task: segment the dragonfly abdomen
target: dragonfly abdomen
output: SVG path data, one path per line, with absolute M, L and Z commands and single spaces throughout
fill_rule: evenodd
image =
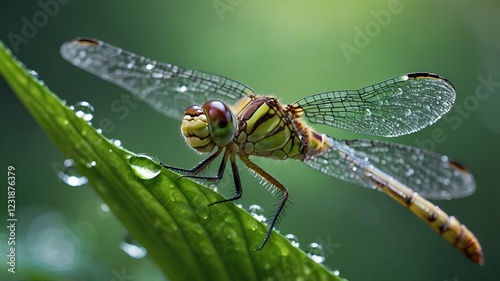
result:
M 459 250 L 466 256 L 478 264 L 483 264 L 483 258 L 482 249 L 475 235 L 464 225 L 457 220 L 454 216 L 450 216 L 437 206 L 422 197 L 417 193 L 397 180 L 389 176 L 372 165 L 368 165 L 365 169 L 365 175 L 381 190 L 385 192 L 398 202 L 407 208 L 426 223 L 452 245 Z

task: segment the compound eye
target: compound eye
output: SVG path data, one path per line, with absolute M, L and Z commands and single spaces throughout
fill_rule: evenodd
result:
M 233 140 L 236 129 L 236 124 L 234 121 L 234 117 L 231 110 L 228 106 L 223 103 L 219 101 L 210 101 L 203 104 L 202 108 L 206 115 L 208 120 L 209 128 L 212 139 L 217 145 L 222 146 L 226 146 Z

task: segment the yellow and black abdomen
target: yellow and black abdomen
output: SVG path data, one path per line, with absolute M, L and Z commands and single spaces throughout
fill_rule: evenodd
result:
M 265 97 L 257 97 L 246 105 L 238 114 L 238 132 L 235 137 L 235 141 L 239 146 L 239 154 L 254 155 L 274 158 L 279 159 L 295 158 L 304 153 L 304 147 L 302 137 L 293 123 L 292 118 L 287 118 L 287 112 L 280 106 L 275 98 Z

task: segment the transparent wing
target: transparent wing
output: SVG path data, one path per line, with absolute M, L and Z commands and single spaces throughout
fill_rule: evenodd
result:
M 387 137 L 393 137 L 412 133 L 432 124 L 449 111 L 455 100 L 455 90 L 451 83 L 438 75 L 429 73 L 410 73 L 356 90 L 334 91 L 322 93 L 303 98 L 291 105 L 298 112 L 303 114 L 309 122 L 324 124 L 362 134 Z
M 62 57 L 74 65 L 83 69 L 103 79 L 113 83 L 129 91 L 159 112 L 171 118 L 182 119 L 184 111 L 187 107 L 196 104 L 200 105 L 210 100 L 220 100 L 230 105 L 245 96 L 254 94 L 253 90 L 242 83 L 217 75 L 191 70 L 183 69 L 170 64 L 158 62 L 129 52 L 97 40 L 84 38 L 77 38 L 62 45 L 60 50 Z
M 307 165 L 328 175 L 369 188 L 375 188 L 366 174 L 364 167 L 372 165 L 386 173 L 388 178 L 392 177 L 417 192 L 423 197 L 431 199 L 449 199 L 467 196 L 474 192 L 476 186 L 474 178 L 468 169 L 445 156 L 429 151 L 413 147 L 385 142 L 364 140 L 357 140 L 349 141 L 332 139 L 332 149 L 320 155 L 309 157 L 304 160 Z

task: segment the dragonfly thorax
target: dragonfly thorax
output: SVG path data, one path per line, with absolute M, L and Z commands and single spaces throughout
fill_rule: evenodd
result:
M 226 146 L 233 140 L 236 130 L 236 124 L 235 119 L 229 107 L 220 101 L 210 101 L 201 106 L 195 105 L 188 107 L 185 111 L 181 127 L 182 133 L 188 145 L 197 151 L 202 153 L 211 152 L 215 146 Z

